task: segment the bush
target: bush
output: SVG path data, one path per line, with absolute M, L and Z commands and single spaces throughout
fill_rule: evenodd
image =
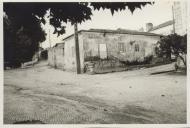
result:
M 99 61 L 108 60 L 112 60 L 112 59 L 108 57 L 103 59 L 98 56 L 89 56 L 87 57 L 83 60 L 88 61 Z
M 126 65 L 136 65 L 149 64 L 151 63 L 153 59 L 153 55 L 149 55 L 151 56 L 144 57 L 144 61 L 137 61 L 139 60 L 131 61 L 124 61 L 121 63 L 124 63 Z
M 100 60 L 100 57 L 98 56 L 88 56 L 86 57 L 85 57 L 84 61 L 96 61 Z
M 185 66 L 186 64 L 186 60 L 184 60 L 182 56 L 187 54 L 187 35 L 181 36 L 176 34 L 172 34 L 167 36 L 162 37 L 160 41 L 157 42 L 156 53 L 158 57 L 164 57 L 162 58 L 171 60 L 172 59 L 171 57 L 172 55 L 176 57 L 174 58 L 180 57 L 182 60 Z
M 118 59 L 116 60 L 123 64 L 126 65 L 137 65 L 146 64 L 150 64 L 151 63 L 153 59 L 153 55 L 149 55 L 151 56 L 144 57 L 144 61 L 134 60 L 136 61 L 122 61 Z M 101 61 L 108 60 L 106 61 L 110 60 L 114 60 L 114 58 L 110 57 L 108 57 L 104 59 L 103 59 L 98 56 L 88 56 L 90 57 L 86 57 L 85 60 L 86 61 Z

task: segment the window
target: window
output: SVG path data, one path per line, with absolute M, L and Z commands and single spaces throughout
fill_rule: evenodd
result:
M 135 51 L 138 52 L 139 52 L 139 44 L 135 44 Z
M 130 45 L 132 46 L 135 42 L 136 41 L 130 41 Z
M 127 47 L 129 47 L 129 51 L 132 51 L 133 49 L 133 44 L 136 42 L 134 41 L 130 41 L 129 44 L 131 44 Z
M 125 52 L 125 47 L 124 43 L 118 43 L 118 46 L 119 52 Z
M 129 51 L 132 51 L 132 46 L 130 44 L 129 49 Z

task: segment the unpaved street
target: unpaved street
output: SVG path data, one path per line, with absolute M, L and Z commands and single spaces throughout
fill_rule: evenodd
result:
M 65 124 L 77 123 L 84 124 L 104 123 L 109 124 L 114 123 L 120 123 L 124 124 L 131 123 L 186 123 L 186 75 L 179 73 L 167 73 L 154 75 L 150 75 L 150 72 L 161 69 L 168 66 L 163 66 L 138 70 L 104 74 L 91 75 L 85 74 L 77 75 L 72 72 L 67 72 L 51 68 L 45 63 L 31 68 L 24 69 L 6 70 L 4 73 L 4 123 L 8 124 L 11 123 L 15 123 L 20 121 L 37 120 L 41 122 L 50 124 L 54 123 Z

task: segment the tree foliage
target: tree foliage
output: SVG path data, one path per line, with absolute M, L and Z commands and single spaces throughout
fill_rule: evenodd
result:
M 137 8 L 141 8 L 141 7 L 146 5 L 147 4 L 153 4 L 150 2 L 100 2 L 93 2 L 89 3 L 85 2 L 67 3 L 60 3 L 56 2 L 52 3 L 53 2 L 39 3 L 30 3 L 26 2 L 28 3 L 4 3 L 4 10 L 8 16 L 9 17 L 17 23 L 19 27 L 23 25 L 28 25 L 28 21 L 32 18 L 30 17 L 36 17 L 36 20 L 40 21 L 41 23 L 45 24 L 44 14 L 45 15 L 47 10 L 50 9 L 50 23 L 55 29 L 54 33 L 56 33 L 59 35 L 64 33 L 65 28 L 66 27 L 62 25 L 63 22 L 68 23 L 66 22 L 71 22 L 71 24 L 77 23 L 81 23 L 87 20 L 90 20 L 92 15 L 92 8 L 95 10 L 99 10 L 100 8 L 105 9 L 110 9 L 112 15 L 116 12 L 120 10 L 125 10 L 127 7 L 132 13 Z
M 9 62 L 9 64 L 14 66 L 18 66 L 23 62 L 30 61 L 35 52 L 38 50 L 39 42 L 41 42 L 45 40 L 45 33 L 41 28 L 40 23 L 33 19 L 30 20 L 30 26 L 24 26 L 24 25 L 19 28 L 17 28 L 17 24 L 10 20 L 6 17 L 2 18 L 4 19 L 4 60 L 5 62 Z
M 52 2 L 43 2 L 45 3 L 35 2 L 29 3 L 19 2 L 15 3 L 11 2 L 3 2 L 3 9 L 6 15 L 4 18 L 4 40 L 5 60 L 13 61 L 14 60 L 19 62 L 23 62 L 29 59 L 34 53 L 37 49 L 39 42 L 45 41 L 45 33 L 41 28 L 40 24 L 46 24 L 44 17 L 48 9 L 50 12 L 49 19 L 50 17 L 50 23 L 54 28 L 54 34 L 60 35 L 65 33 L 65 27 L 63 23 L 71 22 L 71 24 L 77 23 L 81 23 L 91 19 L 92 13 L 92 9 L 96 10 L 103 9 L 109 9 L 113 16 L 114 12 L 120 11 L 128 8 L 132 13 L 136 8 L 140 8 L 148 4 L 153 4 L 150 2 L 121 2 L 111 3 L 99 2 L 101 3 L 93 2 L 89 3 L 85 2 L 66 3 Z M 18 59 L 22 59 L 20 60 L 18 61 Z
M 184 64 L 186 65 L 185 59 L 183 57 L 184 54 L 187 54 L 187 35 L 181 36 L 176 34 L 172 34 L 167 36 L 162 37 L 160 41 L 158 41 L 158 43 L 156 44 L 158 44 L 156 52 L 157 52 L 158 56 L 163 57 L 170 59 L 171 59 L 171 55 L 174 55 L 176 58 L 179 57 L 183 60 Z

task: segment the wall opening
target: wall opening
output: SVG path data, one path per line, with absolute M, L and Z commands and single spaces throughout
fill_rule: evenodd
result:
M 106 44 L 99 44 L 99 54 L 101 59 L 103 59 L 107 58 L 107 48 Z
M 139 52 L 139 44 L 135 44 L 135 51 L 138 52 Z
M 125 46 L 125 44 L 123 43 L 118 43 L 118 48 L 119 52 L 125 52 L 126 51 Z

